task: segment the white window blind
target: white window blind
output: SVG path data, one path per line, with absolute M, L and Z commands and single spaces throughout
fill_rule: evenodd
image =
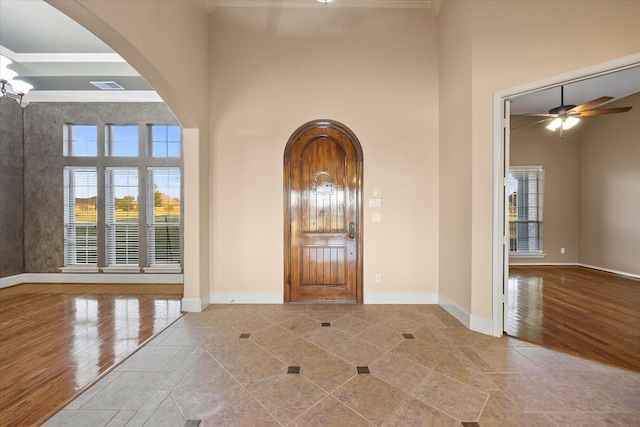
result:
M 81 168 L 67 167 L 63 170 L 64 202 L 64 266 L 86 266 L 97 265 L 97 168 Z
M 148 177 L 147 181 L 149 186 L 147 206 L 148 234 L 148 262 L 150 266 L 173 265 L 180 265 L 181 189 L 180 168 L 148 168 Z
M 138 170 L 127 168 L 107 168 L 105 174 L 106 236 L 107 266 L 138 266 L 139 262 L 138 184 Z
M 510 243 L 510 252 L 518 254 L 541 254 L 543 250 L 543 170 L 541 166 L 519 166 L 510 168 L 509 175 L 508 199 L 509 203 Z

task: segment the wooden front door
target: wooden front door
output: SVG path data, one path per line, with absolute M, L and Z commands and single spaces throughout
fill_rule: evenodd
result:
M 331 301 L 362 302 L 362 218 L 361 199 L 362 177 L 362 150 L 356 136 L 342 124 L 333 121 L 319 120 L 302 125 L 290 138 L 285 151 L 284 165 L 285 205 L 285 302 Z

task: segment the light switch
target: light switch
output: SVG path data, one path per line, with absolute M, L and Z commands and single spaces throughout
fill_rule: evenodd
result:
M 380 222 L 381 220 L 381 213 L 377 212 L 373 213 L 372 214 L 372 222 Z
M 381 191 L 379 189 L 375 188 L 376 189 L 373 189 L 372 193 L 374 198 L 380 198 L 381 196 Z
M 370 198 L 369 201 L 369 207 L 381 207 L 381 199 L 379 198 Z

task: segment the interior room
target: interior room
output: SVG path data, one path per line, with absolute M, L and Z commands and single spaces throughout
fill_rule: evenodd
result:
M 516 104 L 534 91 L 640 66 L 640 3 L 625 1 L 558 1 L 552 4 L 536 1 L 364 0 L 248 0 L 138 1 L 54 0 L 29 2 L 0 0 L 0 54 L 13 62 L 5 67 L 34 87 L 21 97 L 17 84 L 0 103 L 1 210 L 0 285 L 3 337 L 17 336 L 15 328 L 38 315 L 21 310 L 48 308 L 49 301 L 78 321 L 77 287 L 110 284 L 126 296 L 126 284 L 164 301 L 124 312 L 163 314 L 152 335 L 137 323 L 135 345 L 113 364 L 100 364 L 93 378 L 70 386 L 68 392 L 26 424 L 71 425 L 96 416 L 95 425 L 143 424 L 198 425 L 247 422 L 251 425 L 313 425 L 331 415 L 363 425 L 415 425 L 416 415 L 437 425 L 551 425 L 595 423 L 634 425 L 640 418 L 638 373 L 504 336 L 509 263 L 591 267 L 637 279 L 640 275 L 638 93 L 604 93 L 572 103 L 577 104 L 605 95 L 617 96 L 599 108 L 633 106 L 628 113 L 586 118 L 562 137 L 521 117 L 502 120 L 505 100 Z M 544 258 L 508 258 L 506 164 L 545 167 Z M 293 221 L 313 190 L 316 203 L 348 187 L 354 196 L 336 196 L 340 242 L 295 259 L 292 248 L 317 246 L 305 240 L 312 232 Z M 347 267 L 337 276 L 348 293 L 316 299 L 298 296 L 311 275 L 305 265 L 333 259 L 343 246 Z M 327 153 L 292 159 L 329 158 L 316 174 L 306 173 L 309 194 L 298 197 L 289 162 L 299 143 Z M 126 127 L 137 136 L 135 156 L 120 155 L 116 133 Z M 349 161 L 343 182 L 332 180 L 342 152 Z M 86 125 L 96 135 L 86 145 L 77 137 Z M 164 190 L 159 177 L 178 177 L 173 190 Z M 249 366 L 265 367 L 263 378 L 244 375 Z M 18 305 L 8 304 L 24 284 L 29 290 Z M 276 398 L 299 386 L 300 401 Z M 80 176 L 96 191 L 80 196 Z M 78 204 L 81 199 L 86 222 L 77 226 Z M 535 113 L 544 113 L 559 104 L 557 97 Z M 101 91 L 88 82 L 118 83 Z M 167 154 L 177 140 L 181 149 L 178 157 Z M 24 426 L 22 413 L 6 423 Z M 165 145 L 165 155 L 155 155 L 156 143 Z M 6 397 L 17 390 L 2 382 Z M 74 155 L 80 146 L 96 152 Z M 35 9 L 20 16 L 24 3 Z M 596 399 L 584 400 L 585 386 Z M 178 127 L 179 140 L 168 137 Z M 155 127 L 166 132 L 158 141 Z M 155 294 L 163 286 L 170 296 Z

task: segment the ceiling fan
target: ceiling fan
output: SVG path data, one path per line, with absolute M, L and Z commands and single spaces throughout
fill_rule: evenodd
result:
M 523 116 L 542 116 L 547 118 L 524 126 L 527 126 L 548 121 L 552 121 L 547 125 L 547 129 L 554 131 L 560 128 L 560 137 L 563 138 L 563 131 L 572 127 L 579 122 L 579 117 L 584 117 L 627 112 L 633 107 L 622 107 L 597 109 L 595 108 L 613 99 L 613 97 L 605 96 L 595 99 L 580 105 L 564 104 L 564 86 L 560 86 L 561 92 L 561 105 L 553 108 L 546 113 L 536 114 L 523 114 Z

